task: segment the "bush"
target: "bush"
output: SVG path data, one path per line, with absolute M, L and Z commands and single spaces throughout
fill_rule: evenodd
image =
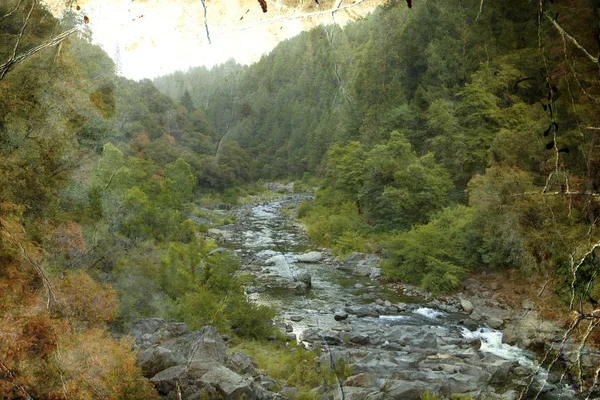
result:
M 318 351 L 309 351 L 299 347 L 292 349 L 288 349 L 281 346 L 267 345 L 257 342 L 247 342 L 241 344 L 238 349 L 251 356 L 257 361 L 258 367 L 267 371 L 267 375 L 279 381 L 285 381 L 288 386 L 297 387 L 300 391 L 297 399 L 311 399 L 310 389 L 324 385 L 332 387 L 338 383 L 335 372 L 330 369 L 328 365 L 320 365 L 318 359 Z M 346 362 L 339 360 L 335 366 L 342 381 L 353 373 Z
M 297 218 L 301 219 L 306 217 L 308 215 L 312 208 L 311 204 L 306 200 L 303 200 L 298 206 L 296 214 Z
M 444 209 L 439 213 L 427 224 L 417 226 L 407 232 L 401 233 L 387 242 L 387 261 L 383 263 L 383 271 L 385 275 L 393 279 L 397 279 L 420 286 L 437 294 L 451 291 L 457 288 L 462 278 L 467 271 L 475 266 L 479 260 L 477 251 L 480 238 L 474 227 L 472 209 L 462 205 Z
M 333 255 L 339 258 L 343 258 L 352 253 L 353 252 L 366 252 L 368 247 L 366 239 L 358 232 L 349 230 L 347 230 L 337 239 L 335 244 L 332 250 Z

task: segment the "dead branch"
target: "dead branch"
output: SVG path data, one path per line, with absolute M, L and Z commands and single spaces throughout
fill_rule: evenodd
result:
M 546 17 L 555 27 L 560 33 L 564 37 L 565 37 L 586 55 L 593 63 L 598 64 L 599 62 L 598 57 L 595 57 L 585 48 L 572 36 L 563 29 L 557 22 L 547 11 L 543 13 Z
M 11 58 L 6 62 L 0 66 L 0 80 L 2 80 L 12 67 L 17 64 L 23 61 L 29 57 L 46 48 L 54 46 L 59 44 L 67 38 L 74 33 L 78 31 L 78 28 L 72 28 L 41 44 L 33 48 Z
M 0 19 L 3 19 L 8 17 L 15 13 L 19 8 L 21 5 L 23 1 L 24 0 L 19 0 L 16 6 L 10 11 L 6 14 L 4 16 L 0 17 Z

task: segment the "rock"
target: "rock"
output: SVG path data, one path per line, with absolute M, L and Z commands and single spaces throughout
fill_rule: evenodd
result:
M 365 288 L 364 287 L 364 285 L 363 285 L 359 283 L 358 283 L 354 285 L 354 288 L 359 289 Z
M 365 255 L 364 253 L 354 252 L 349 255 L 343 260 L 343 263 L 348 264 L 356 264 L 360 261 L 364 259 Z
M 347 313 L 355 315 L 358 317 L 372 317 L 377 318 L 379 317 L 379 313 L 374 309 L 368 306 L 350 306 L 352 307 L 347 307 L 344 309 Z
M 481 377 L 475 377 L 459 373 L 450 375 L 444 378 L 442 386 L 442 391 L 448 394 L 472 392 L 478 389 Z
M 400 311 L 399 310 L 396 306 L 388 306 L 390 307 L 385 307 L 385 313 L 388 314 L 396 314 Z
M 334 314 L 334 319 L 337 321 L 342 321 L 347 319 L 348 317 L 348 313 L 344 311 L 339 311 Z
M 365 373 L 359 373 L 361 374 L 354 375 L 347 378 L 344 382 L 344 386 L 357 387 L 364 387 L 364 388 L 368 387 L 373 386 L 374 382 L 374 378 L 372 375 Z
M 502 319 L 494 317 L 489 317 L 486 322 L 486 323 L 490 328 L 495 329 L 501 329 L 504 324 L 504 322 Z
M 311 343 L 315 343 L 324 341 L 331 345 L 341 345 L 343 342 L 339 337 L 337 333 L 330 331 L 321 331 L 315 328 L 308 328 L 301 333 L 300 338 L 302 341 L 306 341 Z
M 375 398 L 370 395 L 375 393 L 377 390 L 373 388 L 351 387 L 345 387 L 344 390 L 344 395 L 343 400 L 365 400 L 367 399 L 372 400 Z M 333 395 L 333 400 L 342 400 L 341 393 L 337 389 Z M 332 398 L 329 396 L 325 397 L 321 397 L 318 399 Z
M 304 283 L 307 287 L 311 287 L 312 279 L 312 277 L 310 273 L 306 272 L 302 272 L 297 275 L 296 275 L 295 279 L 296 281 Z
M 502 359 L 494 362 L 485 366 L 486 369 L 491 375 L 490 383 L 495 384 L 504 384 L 509 381 L 513 374 L 511 372 L 514 368 L 519 366 L 519 363 L 517 361 L 503 360 Z
M 131 334 L 133 338 L 137 339 L 146 334 L 151 335 L 157 331 L 165 324 L 165 320 L 161 318 L 144 318 L 140 319 L 133 320 L 133 325 L 131 330 Z
M 296 256 L 296 262 L 307 263 L 316 263 L 320 262 L 323 258 L 323 254 L 320 252 L 310 252 L 308 253 Z
M 291 333 L 286 333 L 284 336 L 286 341 L 289 342 L 295 342 L 297 339 L 295 334 Z
M 385 392 L 389 398 L 393 399 L 412 400 L 421 400 L 421 394 L 428 391 L 433 394 L 439 394 L 442 385 L 438 383 L 418 382 L 395 380 L 389 380 L 387 383 L 388 388 Z
M 218 366 L 213 368 L 202 376 L 199 380 L 203 383 L 215 387 L 224 400 L 236 400 L 241 398 L 248 399 L 256 399 L 253 388 L 253 380 L 245 378 L 223 366 Z
M 253 359 L 247 355 L 241 352 L 233 352 L 227 359 L 226 366 L 233 371 L 239 374 L 248 374 L 252 376 L 258 376 L 259 374 L 254 363 Z
M 215 254 L 219 254 L 227 252 L 232 253 L 232 251 L 228 249 L 221 247 L 219 247 L 215 249 L 210 251 L 208 254 L 210 256 L 214 255 Z
M 384 301 L 380 299 L 378 299 L 374 302 L 378 305 L 384 305 Z
M 231 233 L 224 230 L 214 228 L 210 228 L 207 233 L 209 237 L 217 239 L 224 241 L 231 241 L 232 239 L 232 235 Z
M 169 321 L 166 326 L 164 331 L 168 332 L 168 336 L 170 337 L 174 337 L 183 335 L 189 333 L 190 331 L 187 325 L 187 324 L 180 322 L 173 321 Z
M 250 286 L 245 288 L 245 292 L 248 294 L 257 293 L 261 293 L 266 291 L 266 288 L 264 287 L 259 286 L 259 287 Z
M 386 307 L 391 307 L 392 305 L 392 303 L 391 302 L 386 300 L 383 305 Z
M 299 393 L 299 389 L 294 387 L 286 387 L 282 389 L 281 389 L 279 393 L 285 399 L 294 399 L 298 398 Z
M 369 336 L 364 334 L 355 334 L 350 337 L 350 341 L 353 343 L 361 345 L 365 345 L 369 343 Z
M 194 361 L 211 362 L 220 364 L 224 364 L 226 359 L 226 346 L 221 336 L 215 328 L 210 326 L 205 326 L 199 330 L 188 334 L 177 337 L 163 343 L 163 347 L 172 351 L 177 355 L 190 362 Z
M 295 315 L 296 316 L 291 316 L 290 319 L 291 321 L 298 322 L 302 321 L 304 318 L 303 316 Z
M 360 276 L 370 276 L 373 270 L 378 266 L 379 260 L 377 256 L 368 254 L 363 257 L 365 258 L 361 260 L 352 268 L 354 274 Z
M 531 310 L 534 308 L 534 304 L 531 300 L 527 299 L 524 299 L 522 302 L 522 308 L 526 310 Z
M 381 268 L 375 267 L 374 266 L 371 270 L 369 275 L 370 279 L 375 279 L 380 277 L 381 275 Z
M 160 346 L 159 347 L 146 349 L 141 351 L 137 354 L 136 358 L 143 372 L 144 376 L 148 377 L 152 377 L 160 372 L 176 365 L 184 364 L 186 361 L 184 357 L 176 354 L 170 350 Z
M 395 306 L 397 307 L 399 311 L 403 312 L 407 310 L 407 304 L 403 303 L 397 303 Z
M 150 380 L 154 385 L 155 389 L 161 394 L 166 395 L 170 392 L 176 388 L 177 383 L 181 377 L 185 376 L 186 369 L 186 365 L 178 365 L 169 368 L 160 372 L 151 378 Z
M 468 314 L 470 314 L 472 313 L 474 308 L 472 303 L 468 300 L 464 299 L 460 299 L 461 306 L 463 310 L 464 311 Z

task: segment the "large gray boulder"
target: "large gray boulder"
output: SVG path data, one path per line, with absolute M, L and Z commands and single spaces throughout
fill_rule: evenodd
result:
M 378 318 L 379 316 L 379 312 L 372 307 L 370 306 L 365 305 L 361 306 L 353 306 L 347 307 L 343 310 L 350 314 L 356 315 L 358 317 L 371 317 Z
M 226 359 L 226 346 L 221 336 L 215 328 L 211 326 L 206 326 L 197 331 L 174 338 L 162 343 L 162 347 L 170 350 L 178 356 L 183 358 L 186 362 L 199 361 L 208 362 L 208 361 L 220 364 L 224 364 Z
M 160 372 L 154 376 L 150 379 L 158 393 L 162 395 L 166 395 L 172 391 L 176 389 L 178 382 L 186 375 L 187 369 L 185 365 L 178 365 L 169 368 Z
M 259 374 L 257 370 L 253 359 L 247 355 L 241 352 L 234 352 L 229 355 L 227 359 L 226 366 L 230 369 L 239 374 L 248 374 L 252 376 L 258 376 Z
M 323 254 L 320 252 L 313 251 L 315 252 L 311 252 L 304 254 L 296 256 L 296 262 L 305 263 L 316 263 L 320 262 L 323 258 Z
M 245 378 L 223 366 L 219 366 L 212 369 L 202 376 L 200 380 L 203 384 L 212 386 L 217 389 L 223 400 L 236 400 L 240 399 L 251 400 L 263 400 L 277 398 L 276 394 L 269 392 L 249 378 Z
M 152 377 L 160 372 L 176 365 L 184 364 L 186 360 L 181 356 L 168 349 L 161 346 L 158 346 L 154 348 L 150 348 L 140 351 L 137 355 L 137 360 L 145 377 Z

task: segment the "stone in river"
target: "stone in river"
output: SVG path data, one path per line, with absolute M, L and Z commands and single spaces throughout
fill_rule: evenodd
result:
M 308 253 L 296 256 L 296 262 L 307 263 L 315 263 L 320 262 L 323 258 L 323 256 L 321 252 L 310 252 Z
M 340 321 L 344 320 L 348 318 L 348 313 L 344 311 L 339 311 L 334 314 L 334 318 L 336 321 Z

